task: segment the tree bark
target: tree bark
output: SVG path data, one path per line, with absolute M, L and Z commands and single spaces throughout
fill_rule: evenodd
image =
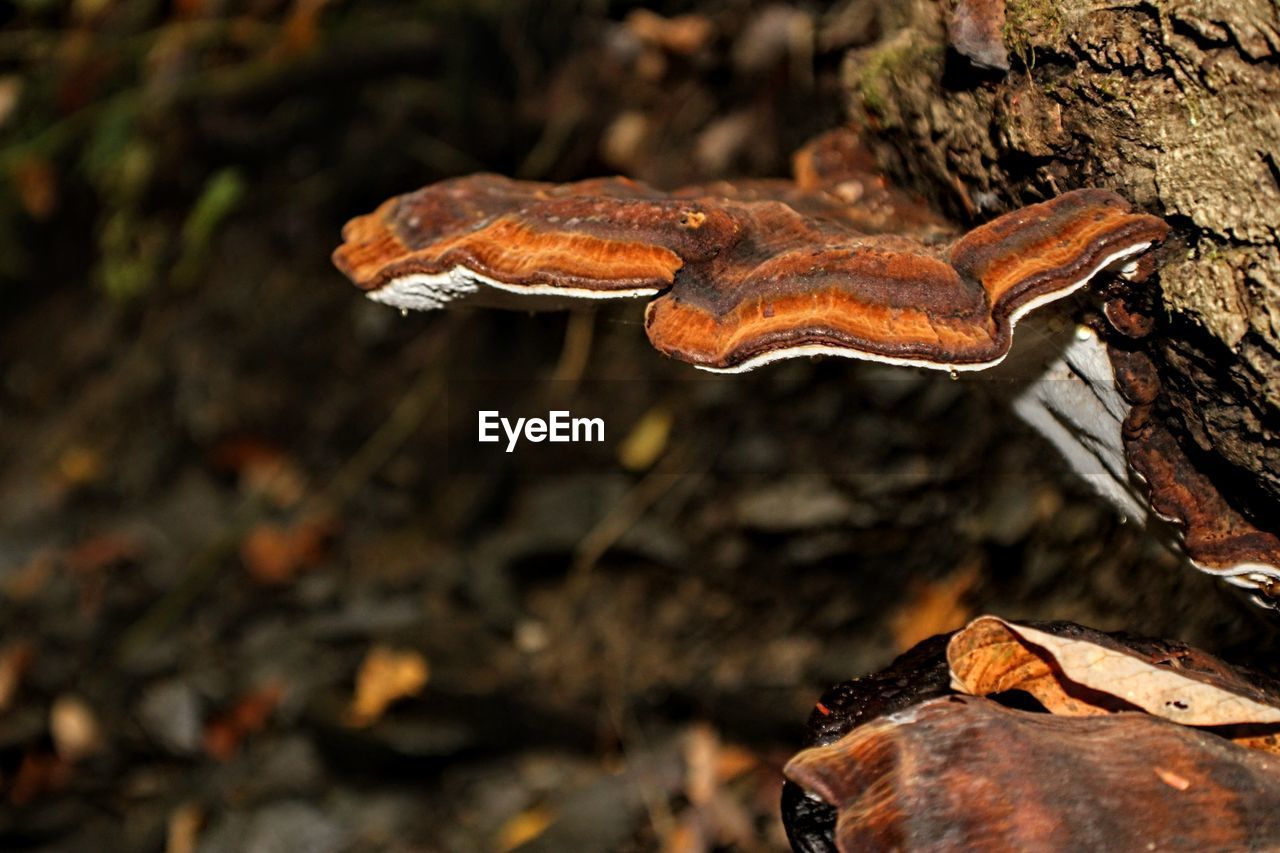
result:
M 1146 285 L 1159 288 L 1167 321 L 1152 342 L 1176 424 L 1185 439 L 1204 453 L 1220 486 L 1264 525 L 1280 498 L 1280 17 L 1275 0 L 1000 0 L 969 3 L 1004 15 L 1002 34 L 1011 70 L 983 70 L 947 45 L 954 0 L 855 0 L 843 13 L 874 15 L 876 39 L 848 52 L 842 72 L 853 116 L 891 176 L 947 205 L 962 220 L 977 221 L 1078 186 L 1108 187 L 1169 221 L 1176 231 L 1159 255 L 1159 274 Z

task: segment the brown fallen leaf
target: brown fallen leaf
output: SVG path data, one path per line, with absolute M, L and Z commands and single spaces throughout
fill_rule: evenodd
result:
M 45 795 L 59 790 L 65 787 L 71 779 L 72 766 L 58 756 L 48 752 L 32 750 L 25 753 L 17 770 L 8 785 L 7 797 L 14 806 L 22 807 L 30 804 Z
M 674 418 L 670 410 L 662 406 L 656 406 L 645 412 L 632 428 L 620 446 L 618 456 L 620 464 L 627 470 L 635 472 L 647 470 L 658 460 L 667 448 Z
M 262 497 L 278 508 L 287 508 L 300 502 L 306 493 L 307 478 L 297 463 L 278 447 L 255 437 L 242 435 L 223 440 L 213 450 L 210 459 L 213 468 L 236 475 L 240 490 L 246 495 Z
M 539 837 L 555 821 L 555 812 L 544 806 L 536 806 L 518 813 L 506 821 L 498 830 L 494 845 L 498 853 L 508 853 Z
M 1082 716 L 1104 714 L 1121 709 L 1113 697 L 1094 695 L 1093 691 L 1076 691 L 1077 696 L 1066 690 L 1053 666 L 1051 658 L 1034 654 L 1002 619 L 983 615 L 952 637 L 947 647 L 947 657 L 951 672 L 951 684 L 954 690 L 978 696 L 983 696 L 1017 690 L 1029 693 L 1050 712 L 1070 716 Z
M 334 531 L 335 524 L 328 518 L 300 519 L 287 525 L 270 522 L 261 523 L 252 529 L 241 544 L 239 556 L 253 579 L 265 585 L 280 585 L 292 581 L 300 572 L 313 567 L 323 559 L 327 543 Z
M 8 710 L 12 705 L 23 678 L 30 668 L 33 658 L 32 645 L 29 641 L 19 640 L 10 643 L 0 649 L 0 715 Z
M 103 744 L 101 727 L 93 710 L 81 697 L 65 694 L 56 699 L 51 706 L 49 718 L 49 728 L 56 752 L 61 759 L 69 764 L 73 764 L 91 756 L 102 749 Z
M 977 561 L 972 561 L 939 579 L 916 585 L 911 593 L 911 598 L 891 616 L 889 624 L 896 650 L 902 652 L 913 647 L 924 639 L 962 626 L 972 614 L 972 609 L 964 601 L 965 596 L 976 587 L 982 576 Z
M 955 696 L 936 699 L 859 727 L 835 743 L 803 750 L 786 765 L 786 776 L 836 809 L 834 837 L 840 851 L 869 850 L 1216 850 L 1277 849 L 1280 845 L 1280 767 L 1271 755 L 1239 747 L 1217 736 L 1140 713 L 1119 713 L 1102 717 L 1066 717 L 1008 709 L 981 697 Z
M 204 814 L 200 807 L 194 803 L 188 802 L 179 805 L 170 812 L 167 823 L 165 853 L 194 853 L 197 849 L 199 832 L 204 822 Z
M 424 656 L 413 650 L 399 650 L 379 645 L 370 649 L 363 661 L 357 674 L 354 694 L 347 716 L 347 724 L 354 727 L 368 726 L 380 719 L 390 705 L 397 700 L 419 694 L 428 682 L 429 668 Z
M 82 541 L 65 554 L 64 560 L 70 570 L 79 574 L 88 575 L 136 561 L 145 554 L 145 544 L 135 536 L 120 532 L 107 532 L 92 536 Z
M 264 728 L 283 696 L 284 691 L 282 683 L 272 680 L 239 697 L 231 707 L 210 719 L 204 729 L 203 746 L 206 753 L 219 761 L 227 761 L 234 757 L 246 737 Z
M 984 616 L 953 637 L 947 649 L 955 688 L 978 695 L 1015 689 L 1027 691 L 1054 713 L 1073 715 L 1106 713 L 1115 710 L 1136 708 L 1183 725 L 1206 726 L 1280 724 L 1280 694 L 1272 694 L 1229 665 L 1200 651 L 1168 643 L 1164 653 L 1149 640 L 1132 649 L 1119 639 L 1089 629 L 1063 623 L 1033 627 Z

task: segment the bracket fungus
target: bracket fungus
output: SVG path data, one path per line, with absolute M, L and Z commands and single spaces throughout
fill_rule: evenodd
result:
M 795 154 L 792 180 L 721 182 L 664 192 L 618 176 L 555 185 L 482 174 L 443 181 L 389 200 L 347 224 L 333 262 L 372 299 L 402 309 L 432 310 L 458 303 L 528 308 L 562 308 L 586 300 L 648 297 L 644 329 L 656 350 L 705 370 L 737 373 L 787 358 L 828 355 L 951 371 L 979 371 L 1000 364 L 1010 352 L 1016 323 L 1029 312 L 1079 290 L 1104 269 L 1140 281 L 1155 268 L 1147 249 L 1166 238 L 1168 225 L 1104 189 L 1078 189 L 1004 215 L 964 233 L 874 172 L 874 161 L 854 133 L 838 130 L 820 136 Z M 1192 565 L 1271 597 L 1280 587 L 1280 536 L 1260 530 L 1229 506 L 1150 414 L 1159 385 L 1151 371 L 1112 376 L 1112 354 L 1097 331 L 1082 326 L 1079 335 L 1052 358 L 1012 404 L 1017 412 L 1050 439 L 1077 469 L 1128 517 L 1146 519 L 1148 499 L 1129 467 L 1145 482 L 1155 514 L 1181 527 Z M 1131 293 L 1109 299 L 1104 315 L 1128 341 L 1149 335 L 1154 323 Z
M 1280 691 L 1276 683 L 1177 642 L 1105 634 L 1070 623 L 1017 624 L 985 615 L 958 632 L 929 639 L 879 673 L 836 686 L 824 694 L 810 718 L 808 746 L 787 763 L 782 812 L 793 848 L 805 852 L 893 849 L 1270 849 L 1280 845 Z M 939 672 L 950 674 L 950 688 L 940 684 Z
M 1075 471 L 1128 518 L 1149 523 L 1152 516 L 1169 525 L 1153 525 L 1175 551 L 1181 552 L 1194 568 L 1251 591 L 1256 604 L 1274 608 L 1280 605 L 1280 538 L 1275 531 L 1264 529 L 1231 504 L 1184 448 L 1167 423 L 1159 373 L 1142 341 L 1154 330 L 1155 320 L 1132 302 L 1130 293 L 1108 299 L 1104 307 L 1107 328 L 1081 325 L 1040 371 L 1037 380 L 1022 386 L 1011 402 L 1016 413 L 1054 444 Z
M 646 309 L 645 330 L 658 351 L 708 370 L 738 372 L 781 359 L 824 354 L 948 370 L 977 370 L 997 364 L 1009 353 L 1015 322 L 1029 311 L 1074 292 L 1105 268 L 1130 262 L 1167 234 L 1163 220 L 1137 211 L 1109 190 L 1081 189 L 1007 214 L 955 239 L 943 221 L 868 170 L 869 160 L 846 133 L 823 135 L 795 157 L 795 180 L 722 183 L 665 193 L 624 178 L 601 178 L 557 186 L 484 174 L 444 181 L 390 200 L 348 223 L 333 262 L 374 300 L 402 308 L 431 309 L 462 301 L 556 308 L 568 300 L 656 296 Z
M 1183 550 L 1196 569 L 1225 578 L 1229 583 L 1255 591 L 1255 602 L 1273 607 L 1280 606 L 1280 535 L 1258 527 L 1227 501 L 1212 480 L 1199 469 L 1155 411 L 1162 391 L 1156 369 L 1150 358 L 1141 351 L 1128 352 L 1114 347 L 1109 349 L 1119 393 L 1132 405 L 1120 428 L 1127 457 L 1136 475 L 1146 487 L 1153 513 L 1179 530 Z

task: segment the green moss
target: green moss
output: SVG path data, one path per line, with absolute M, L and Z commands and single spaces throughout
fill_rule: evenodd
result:
M 1003 36 L 1006 45 L 1029 68 L 1035 66 L 1035 55 L 1034 50 L 1036 42 L 1055 41 L 1062 32 L 1064 22 L 1056 0 L 1006 0 Z
M 1099 75 L 1091 81 L 1096 90 L 1111 100 L 1115 101 L 1120 99 L 1122 94 L 1120 82 L 1113 78 L 1103 75 Z
M 904 29 L 891 39 L 872 49 L 861 57 L 861 61 L 854 72 L 852 83 L 867 110 L 883 117 L 886 113 L 890 98 L 891 88 L 901 83 L 909 74 L 930 73 L 931 66 L 942 61 L 943 51 L 923 44 L 914 30 Z

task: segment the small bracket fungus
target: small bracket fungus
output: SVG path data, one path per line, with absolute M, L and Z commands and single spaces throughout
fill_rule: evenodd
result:
M 565 300 L 657 296 L 646 309 L 645 329 L 658 351 L 708 370 L 738 372 L 784 358 L 826 354 L 947 370 L 979 370 L 1001 362 L 1010 349 L 1015 322 L 1027 312 L 1078 290 L 1102 269 L 1130 262 L 1168 233 L 1164 221 L 1139 212 L 1108 190 L 1079 190 L 1012 212 L 949 242 L 947 224 L 867 170 L 869 159 L 846 132 L 822 136 L 796 156 L 794 181 L 722 183 L 664 193 L 623 178 L 596 179 L 558 186 L 483 175 L 448 180 L 390 200 L 371 213 L 348 222 L 334 263 L 373 299 L 402 308 L 431 309 L 462 301 L 541 307 L 559 307 Z
M 1082 325 L 1046 365 L 1037 380 L 1024 386 L 1012 402 L 1015 411 L 1053 443 L 1075 470 L 1127 518 L 1145 523 L 1153 515 L 1172 526 L 1179 536 L 1167 536 L 1174 549 L 1183 552 L 1193 567 L 1255 592 L 1253 600 L 1262 606 L 1280 606 L 1280 535 L 1260 528 L 1231 505 L 1205 473 L 1200 471 L 1160 416 L 1161 384 L 1155 364 L 1141 347 L 1141 339 L 1153 332 L 1155 321 L 1135 304 L 1135 294 L 1123 294 L 1107 300 L 1103 310 L 1113 331 L 1107 332 Z
M 1106 634 L 1067 622 L 1020 624 L 985 615 L 953 635 L 930 638 L 881 671 L 828 689 L 810 717 L 808 743 L 784 768 L 783 818 L 793 849 L 806 853 L 878 849 L 1270 849 L 1280 844 L 1280 685 L 1178 642 Z
M 1280 606 L 1280 538 L 1275 533 L 1258 528 L 1227 502 L 1212 481 L 1196 467 L 1171 432 L 1152 415 L 1150 404 L 1135 406 L 1124 423 L 1124 438 L 1129 460 L 1137 476 L 1147 485 L 1154 514 L 1178 528 L 1188 558 L 1197 569 L 1222 577 L 1230 583 L 1261 593 L 1253 599 L 1261 605 L 1274 607 Z
M 1209 476 L 1199 469 L 1160 416 L 1162 392 L 1158 370 L 1142 346 L 1142 340 L 1154 330 L 1155 321 L 1133 293 L 1121 293 L 1108 299 L 1103 307 L 1111 331 L 1082 326 L 1044 368 L 1039 380 L 1025 386 L 1012 402 L 1014 410 L 1052 442 L 1074 469 L 1127 518 L 1145 522 L 1151 514 L 1170 524 L 1179 535 L 1170 544 L 1184 553 L 1193 567 L 1255 592 L 1254 601 L 1262 606 L 1280 606 L 1280 535 L 1260 528 L 1227 501 Z

